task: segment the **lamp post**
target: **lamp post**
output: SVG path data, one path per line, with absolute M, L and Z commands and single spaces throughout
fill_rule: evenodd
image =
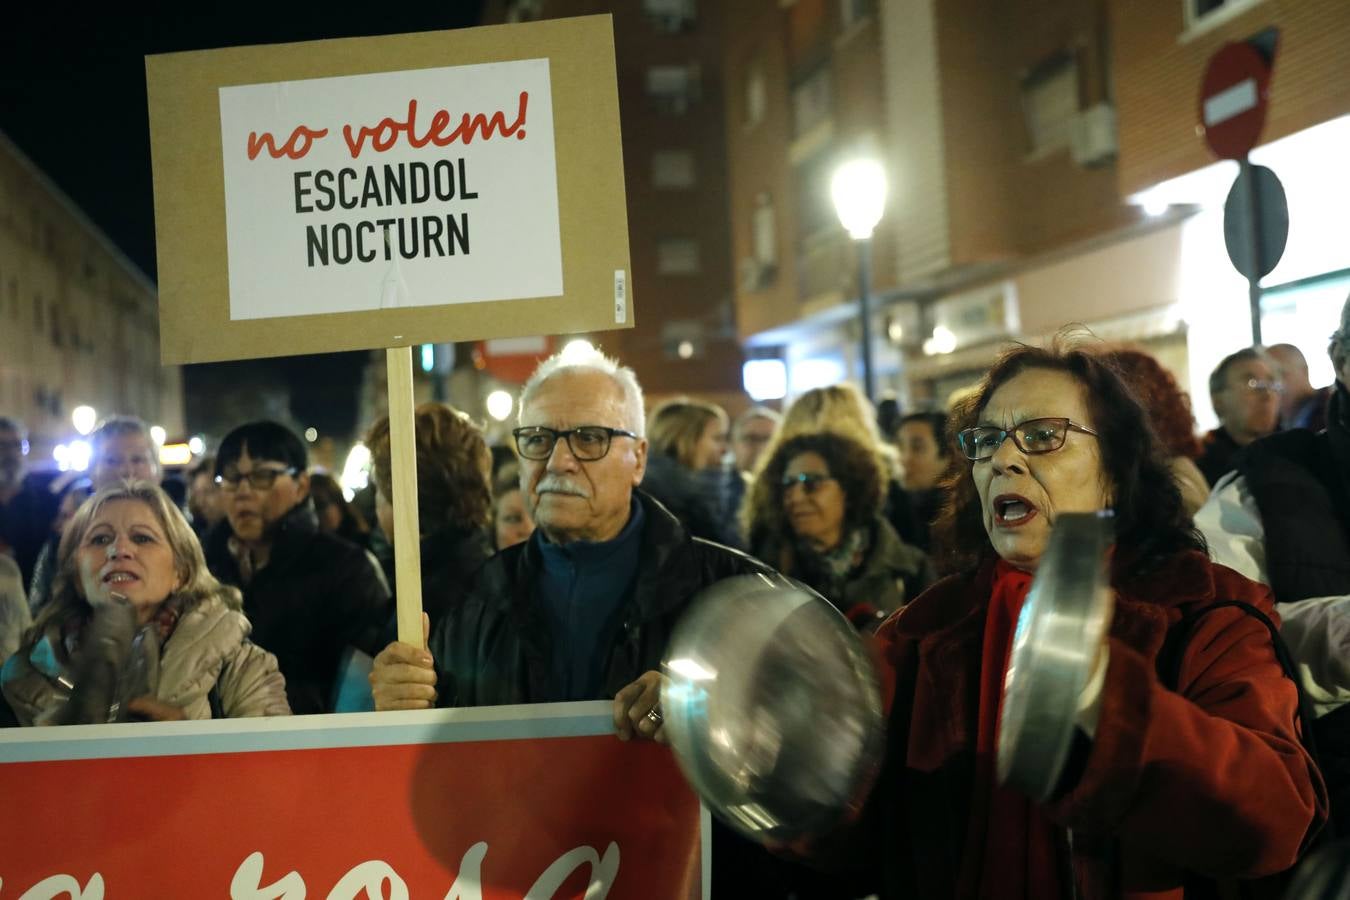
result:
M 831 196 L 839 221 L 858 245 L 858 283 L 861 324 L 861 352 L 864 391 L 869 400 L 875 400 L 875 388 L 872 358 L 870 309 L 871 255 L 871 236 L 883 213 L 887 186 L 885 173 L 880 163 L 874 159 L 860 158 L 845 162 L 836 169 L 831 180 Z

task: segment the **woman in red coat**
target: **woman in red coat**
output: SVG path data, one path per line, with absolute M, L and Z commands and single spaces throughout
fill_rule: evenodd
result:
M 1268 588 L 1209 561 L 1141 407 L 1108 364 L 1087 351 L 1017 347 L 999 359 L 973 397 L 953 411 L 952 422 L 967 463 L 947 486 L 951 496 L 936 526 L 948 571 L 960 572 L 937 583 L 888 620 L 877 634 L 889 719 L 886 763 L 859 820 L 814 847 L 819 860 L 850 871 L 839 876 L 839 897 L 1030 900 L 1121 898 L 1132 900 L 1189 900 L 1212 895 L 1210 882 L 1260 878 L 1290 868 L 1326 816 L 1325 785 L 1298 737 L 1296 688 L 1278 663 L 1269 631 L 1258 618 L 1229 606 L 1203 614 L 1183 632 L 1181 619 L 1221 600 L 1245 601 L 1278 622 Z M 1113 508 L 1116 531 L 1109 572 L 1116 597 L 1113 621 L 1077 713 L 1082 734 L 1056 795 L 1044 805 L 996 782 L 995 769 L 999 704 L 1015 622 L 1059 514 Z M 656 703 L 660 676 L 650 672 L 615 698 L 615 721 L 621 735 L 663 738 L 659 721 L 645 718 Z M 1157 670 L 1169 635 L 1180 654 L 1174 683 L 1165 685 Z
M 1235 608 L 1221 608 L 1200 617 L 1184 639 L 1175 691 L 1157 673 L 1160 650 L 1181 618 L 1219 600 L 1241 600 L 1276 618 L 1268 589 L 1210 562 L 1183 506 L 1143 411 L 1114 373 L 1089 351 L 1018 347 L 999 359 L 971 400 L 953 412 L 953 427 L 969 464 L 960 468 L 939 525 L 952 576 L 936 584 L 883 626 L 880 637 L 891 703 L 888 760 L 859 828 L 869 885 L 888 898 L 1184 898 L 1195 881 L 1255 878 L 1289 868 L 1326 815 L 1323 781 L 1297 737 L 1297 691 L 1276 660 L 1269 631 L 1258 619 Z M 1111 581 L 1116 593 L 1114 620 L 1098 657 L 1097 675 L 1080 703 L 1081 745 L 1056 797 L 1042 805 L 996 783 L 994 761 L 1001 689 L 1015 622 L 1058 514 L 1114 508 L 1117 533 L 1111 557 Z

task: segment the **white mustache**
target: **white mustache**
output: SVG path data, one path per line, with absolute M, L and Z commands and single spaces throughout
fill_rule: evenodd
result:
M 536 487 L 536 494 L 549 493 L 556 493 L 570 495 L 590 499 L 590 492 L 585 486 L 560 476 L 546 474 L 538 483 Z

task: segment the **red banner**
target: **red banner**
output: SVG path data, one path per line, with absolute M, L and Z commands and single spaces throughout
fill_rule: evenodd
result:
M 610 734 L 608 703 L 473 710 L 25 730 L 0 733 L 0 900 L 181 898 L 378 900 L 548 898 L 683 900 L 705 897 L 706 819 L 667 749 L 648 743 L 622 743 Z

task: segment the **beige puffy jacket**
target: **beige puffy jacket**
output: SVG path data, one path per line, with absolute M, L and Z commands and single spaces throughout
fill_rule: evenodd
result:
M 199 603 L 183 614 L 162 650 L 157 687 L 153 691 L 159 701 L 181 708 L 188 719 L 212 719 L 210 692 L 214 686 L 225 718 L 290 715 L 283 678 L 273 655 L 247 640 L 252 627 L 245 616 L 217 596 Z M 63 705 L 68 692 L 46 670 L 51 667 L 39 661 L 41 647 L 49 642 L 44 640 L 24 654 L 14 657 L 6 667 L 2 684 L 4 694 L 22 725 L 47 724 Z

